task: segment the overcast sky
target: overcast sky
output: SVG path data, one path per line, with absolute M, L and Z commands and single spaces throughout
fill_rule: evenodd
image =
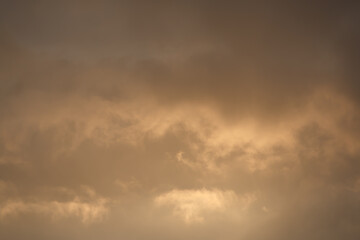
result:
M 144 1 L 41 1 L 1 0 L 0 5 L 0 240 L 119 240 L 201 240 L 355 240 L 360 238 L 360 6 L 356 1 L 204 1 Z

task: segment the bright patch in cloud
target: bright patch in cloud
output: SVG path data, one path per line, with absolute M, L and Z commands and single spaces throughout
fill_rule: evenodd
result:
M 234 203 L 242 199 L 237 196 L 234 192 L 229 190 L 223 191 L 217 189 L 211 190 L 204 189 L 196 190 L 178 190 L 176 189 L 169 192 L 162 194 L 155 199 L 155 203 L 159 206 L 170 206 L 173 210 L 173 214 L 180 217 L 187 223 L 191 223 L 202 222 L 205 220 L 205 216 L 209 213 L 220 212 L 224 211 Z M 247 198 L 246 196 L 247 200 L 242 202 L 246 205 L 242 205 L 245 207 L 255 199 L 253 198 Z

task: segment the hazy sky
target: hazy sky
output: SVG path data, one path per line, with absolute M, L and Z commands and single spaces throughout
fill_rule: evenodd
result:
M 1 0 L 0 5 L 0 240 L 119 240 L 305 240 L 360 240 L 360 6 L 356 1 L 153 1 L 71 1 Z

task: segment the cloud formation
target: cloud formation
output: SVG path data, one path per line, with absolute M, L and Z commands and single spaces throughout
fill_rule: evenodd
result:
M 47 215 L 54 219 L 64 218 L 74 216 L 80 219 L 84 223 L 90 223 L 95 221 L 102 220 L 106 214 L 108 209 L 104 205 L 106 201 L 103 199 L 92 203 L 82 202 L 78 199 L 74 199 L 73 201 L 65 202 L 51 201 L 53 202 L 33 202 L 13 201 L 9 201 L 1 204 L 0 218 L 3 219 L 11 217 L 14 215 L 19 215 L 29 213 Z
M 173 210 L 174 214 L 180 216 L 187 223 L 201 222 L 204 221 L 203 213 L 204 214 L 208 213 L 206 212 L 220 211 L 224 210 L 230 205 L 237 200 L 236 194 L 232 191 L 221 191 L 216 189 L 212 190 L 203 189 L 197 190 L 178 190 L 176 189 L 169 192 L 162 194 L 155 198 L 155 203 L 160 206 L 167 205 L 173 206 Z M 246 197 L 244 209 L 245 207 L 252 202 L 252 198 Z
M 360 173 L 360 149 L 359 48 L 359 3 L 348 1 L 309 2 L 257 1 L 135 1 L 5 1 L 0 8 L 0 239 L 110 239 L 230 239 L 269 240 L 308 239 L 312 240 L 359 239 Z

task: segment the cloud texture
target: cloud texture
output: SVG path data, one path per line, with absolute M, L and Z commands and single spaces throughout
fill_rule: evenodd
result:
M 360 140 L 359 45 L 359 4 L 352 1 L 292 1 L 98 1 L 5 1 L 1 2 L 0 17 L 0 239 L 218 239 L 281 240 L 294 239 L 326 240 L 338 239 L 353 240 L 360 238 Z

